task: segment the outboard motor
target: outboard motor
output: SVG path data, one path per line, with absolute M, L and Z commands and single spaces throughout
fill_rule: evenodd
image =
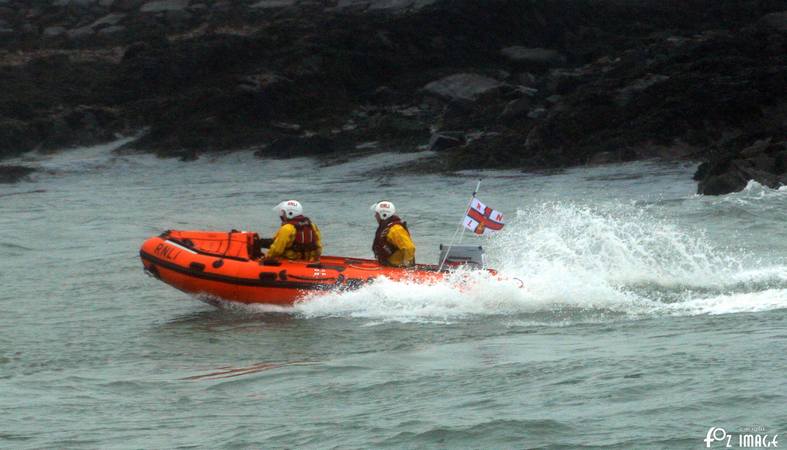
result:
M 440 255 L 438 265 L 445 260 L 445 266 L 452 267 L 466 265 L 475 268 L 486 268 L 486 258 L 482 246 L 476 245 L 454 245 L 449 247 L 440 243 Z

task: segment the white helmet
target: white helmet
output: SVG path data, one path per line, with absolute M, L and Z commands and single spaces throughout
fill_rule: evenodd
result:
M 379 215 L 382 220 L 386 220 L 392 216 L 396 213 L 396 209 L 393 203 L 386 201 L 381 201 L 372 205 L 370 209 Z
M 280 203 L 272 209 L 278 212 L 280 217 L 287 219 L 291 219 L 302 214 L 303 210 L 302 206 L 299 201 L 293 200 L 288 200 Z

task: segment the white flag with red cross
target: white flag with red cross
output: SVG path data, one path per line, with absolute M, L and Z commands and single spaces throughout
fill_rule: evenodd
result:
M 478 235 L 490 235 L 501 230 L 504 226 L 503 217 L 502 213 L 487 206 L 476 198 L 473 198 L 463 223 L 464 227 Z

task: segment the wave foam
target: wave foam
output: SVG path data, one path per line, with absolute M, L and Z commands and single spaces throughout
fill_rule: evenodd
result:
M 308 317 L 345 317 L 378 319 L 384 321 L 435 321 L 446 322 L 471 316 L 534 314 L 547 321 L 562 321 L 609 315 L 635 317 L 669 314 L 721 314 L 730 312 L 761 311 L 786 307 L 787 266 L 747 268 L 744 257 L 714 248 L 701 232 L 689 232 L 650 216 L 641 210 L 619 205 L 607 211 L 562 204 L 543 204 L 536 208 L 519 211 L 503 233 L 487 242 L 490 259 L 500 272 L 499 277 L 479 272 L 457 273 L 448 281 L 427 285 L 382 279 L 373 284 L 351 292 L 321 294 L 296 305 L 295 313 Z M 520 290 L 512 278 L 522 279 L 526 286 Z M 469 280 L 457 290 L 456 283 Z

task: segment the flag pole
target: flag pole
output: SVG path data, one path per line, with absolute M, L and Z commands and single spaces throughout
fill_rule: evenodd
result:
M 447 248 L 445 255 L 441 260 L 438 271 L 442 271 L 442 269 L 453 245 L 457 235 L 461 231 L 459 242 L 461 242 L 465 229 L 464 225 L 464 221 L 470 208 L 472 207 L 472 203 L 480 189 L 482 179 L 479 178 L 475 189 L 472 194 L 472 196 L 464 213 L 460 221 L 459 225 L 452 238 Z

